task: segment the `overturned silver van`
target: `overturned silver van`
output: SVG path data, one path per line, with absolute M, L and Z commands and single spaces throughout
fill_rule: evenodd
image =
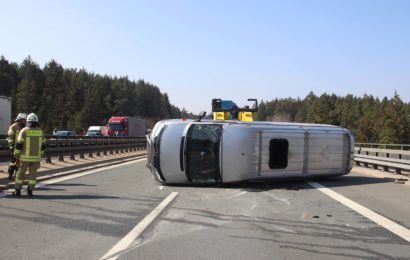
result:
M 207 120 L 201 121 L 175 119 L 159 121 L 147 137 L 147 166 L 156 180 L 162 183 L 178 184 L 185 183 L 201 184 L 208 183 L 226 183 L 253 180 L 281 178 L 285 179 L 343 175 L 349 173 L 352 167 L 354 152 L 354 139 L 352 133 L 347 129 L 330 125 L 290 123 L 264 122 L 220 121 Z

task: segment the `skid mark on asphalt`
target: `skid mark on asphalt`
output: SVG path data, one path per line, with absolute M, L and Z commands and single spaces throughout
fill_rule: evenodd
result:
M 279 198 L 277 197 L 273 194 L 271 194 L 267 192 L 263 192 L 263 194 L 267 195 L 269 197 L 281 202 L 286 203 L 284 204 L 290 205 L 290 202 L 285 198 Z
M 247 191 L 243 191 L 243 192 L 238 193 L 234 195 L 233 195 L 227 199 L 232 199 L 236 197 L 238 197 L 246 193 L 247 193 Z
M 407 241 L 410 242 L 410 230 L 373 211 L 353 201 L 322 185 L 316 182 L 312 181 L 306 182 L 311 186 L 315 188 L 337 201 L 353 210 L 386 229 Z

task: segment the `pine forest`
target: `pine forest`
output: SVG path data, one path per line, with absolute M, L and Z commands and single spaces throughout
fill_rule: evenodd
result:
M 12 110 L 13 116 L 20 112 L 36 112 L 40 118 L 42 127 L 46 132 L 50 132 L 54 129 L 67 129 L 81 132 L 85 130 L 91 125 L 103 125 L 108 118 L 113 115 L 124 115 L 133 116 L 146 119 L 147 127 L 152 127 L 156 121 L 169 118 L 193 117 L 192 113 L 171 104 L 167 93 L 162 93 L 160 88 L 141 79 L 137 81 L 131 80 L 126 77 L 120 77 L 94 74 L 82 69 L 65 68 L 53 59 L 42 68 L 28 56 L 21 64 L 9 62 L 3 55 L 0 59 L 0 95 L 12 97 Z M 312 92 L 302 99 L 298 98 L 275 98 L 273 90 L 272 96 L 264 98 L 259 105 L 259 109 L 254 118 L 260 121 L 273 121 L 330 124 L 345 127 L 353 131 L 356 142 L 375 143 L 406 144 L 410 143 L 410 104 L 403 101 L 397 92 L 392 98 L 385 97 L 381 99 L 374 97 L 370 94 L 358 97 L 352 95 L 340 96 L 325 93 L 318 96 Z M 211 100 L 209 102 L 211 110 Z

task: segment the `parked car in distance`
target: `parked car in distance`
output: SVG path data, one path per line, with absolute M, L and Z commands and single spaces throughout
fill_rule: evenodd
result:
M 54 135 L 52 136 L 57 137 L 71 137 L 78 136 L 78 134 L 74 131 L 56 131 Z
M 106 129 L 106 126 L 90 126 L 87 131 L 85 135 L 86 136 L 103 136 L 103 131 L 105 127 Z
M 91 131 L 90 133 L 90 131 L 86 133 L 85 136 L 90 137 L 103 137 L 102 133 L 101 132 L 97 132 Z

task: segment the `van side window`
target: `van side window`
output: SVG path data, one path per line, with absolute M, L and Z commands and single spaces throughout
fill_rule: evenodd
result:
M 284 169 L 287 167 L 288 163 L 288 153 L 289 143 L 287 139 L 271 139 L 269 145 L 269 168 L 272 169 Z

